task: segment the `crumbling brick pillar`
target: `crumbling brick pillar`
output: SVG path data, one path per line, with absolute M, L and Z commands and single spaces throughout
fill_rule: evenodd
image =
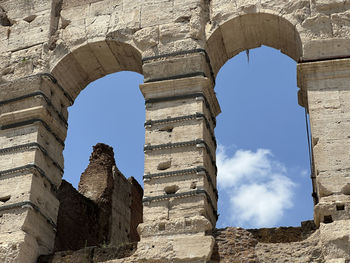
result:
M 56 227 L 56 219 L 58 211 L 59 203 L 56 197 L 56 191 L 61 182 L 61 177 L 63 173 L 63 158 L 62 154 L 67 127 L 67 107 L 71 102 L 68 96 L 49 74 L 40 74 L 9 82 L 0 85 L 0 212 L 0 262 L 30 263 L 35 261 L 40 254 L 47 254 L 52 251 L 54 243 Z
M 217 204 L 216 175 L 217 171 L 215 159 L 216 142 L 214 132 L 216 116 L 221 112 L 213 89 L 213 85 L 210 79 L 202 76 L 194 76 L 168 80 L 154 81 L 141 85 L 141 90 L 145 98 L 146 108 L 145 164 L 144 185 L 144 223 L 139 226 L 141 241 L 138 247 L 138 252 L 148 249 L 148 255 L 155 259 L 170 256 L 165 253 L 173 253 L 174 262 L 205 262 L 209 259 L 214 243 L 211 231 L 215 226 L 217 218 Z
M 312 138 L 312 146 L 314 173 L 314 183 L 316 203 L 314 210 L 314 219 L 316 224 L 320 227 L 321 240 L 323 247 L 323 252 L 327 260 L 341 259 L 342 260 L 350 260 L 350 150 L 350 124 L 349 120 L 350 108 L 350 59 L 333 60 L 298 64 L 298 84 L 301 89 L 300 103 L 308 109 L 310 119 Z

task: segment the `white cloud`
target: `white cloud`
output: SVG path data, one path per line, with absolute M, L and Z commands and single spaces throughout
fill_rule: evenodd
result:
M 290 209 L 293 205 L 293 192 L 296 185 L 287 175 L 287 170 L 285 166 L 279 162 L 275 160 L 270 150 L 264 149 L 259 149 L 255 152 L 247 150 L 237 150 L 232 156 L 228 156 L 223 146 L 219 146 L 217 155 L 218 175 L 218 184 L 220 191 L 224 191 L 229 200 L 223 200 L 230 204 L 229 218 L 224 218 L 225 221 L 230 221 L 230 223 L 238 226 L 267 227 L 275 225 L 283 216 L 286 209 Z

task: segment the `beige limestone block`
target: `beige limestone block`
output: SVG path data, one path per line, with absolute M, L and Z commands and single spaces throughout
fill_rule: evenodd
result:
M 214 238 L 211 236 L 202 236 L 200 235 L 196 236 L 194 235 L 189 238 L 185 237 L 181 238 L 181 237 L 174 239 L 174 246 L 175 256 L 174 261 L 178 260 L 181 261 L 185 260 L 189 262 L 193 261 L 194 262 L 198 260 L 208 261 L 211 256 L 211 252 L 214 246 Z
M 32 74 L 41 73 L 47 69 L 47 62 L 44 53 L 42 44 L 40 44 L 32 47 L 20 50 L 12 53 L 11 58 L 11 63 L 14 67 L 14 71 L 13 73 L 17 78 L 23 76 L 27 76 Z
M 226 62 L 230 57 L 228 55 L 226 51 L 226 47 L 223 39 L 221 27 L 220 27 L 212 33 L 207 41 L 207 47 L 208 55 L 210 58 L 211 64 L 214 72 L 213 72 L 215 76 L 216 76 L 220 69 Z M 209 31 L 210 26 L 207 26 L 207 36 L 209 35 L 208 31 Z
M 146 51 L 151 48 L 156 46 L 159 42 L 159 27 L 157 26 L 154 26 L 150 27 L 145 27 L 137 31 L 133 34 L 133 40 L 137 48 L 141 50 L 142 51 Z
M 88 82 L 90 82 L 99 78 L 103 77 L 105 74 L 102 67 L 92 51 L 89 45 L 84 45 L 74 51 L 73 54 L 76 60 L 82 68 L 89 78 Z
M 330 17 L 324 14 L 317 14 L 317 15 L 307 18 L 301 25 L 305 31 L 303 35 L 308 37 L 306 38 L 311 39 L 316 39 L 316 38 L 320 39 L 324 39 L 332 37 L 332 23 Z
M 145 181 L 146 187 L 145 185 L 145 190 L 144 197 L 165 196 L 168 194 L 179 193 L 183 193 L 191 191 L 198 189 L 204 189 L 204 177 L 199 176 L 195 174 L 191 174 L 189 175 L 174 176 L 168 177 L 154 178 L 149 181 Z
M 43 13 L 49 13 L 51 8 L 51 3 L 50 1 L 42 0 L 34 0 L 30 1 L 22 0 L 3 0 L 5 1 L 1 1 L 1 5 L 7 13 L 9 17 L 10 18 L 16 20 L 24 19 L 25 18 L 31 15 Z
M 347 188 L 350 188 L 350 177 L 349 173 L 345 170 L 346 171 L 332 171 L 322 172 L 318 174 L 317 179 L 318 190 L 320 197 L 328 196 L 336 193 L 340 193 L 344 194 L 349 195 L 350 193 Z
M 166 171 L 174 171 L 183 169 L 187 169 L 199 166 L 203 166 L 203 158 L 206 150 L 202 148 L 198 148 L 194 145 L 195 146 L 182 147 L 178 148 L 158 150 L 148 151 L 145 154 L 145 174 L 150 173 L 152 174 L 160 172 L 159 171 L 157 166 L 165 160 L 171 160 L 171 167 Z M 183 157 L 186 156 L 186 159 Z
M 31 236 L 20 230 L 21 231 L 12 232 L 9 234 L 0 234 L 0 239 L 2 242 L 0 245 L 0 260 L 5 263 L 31 262 L 35 262 L 37 258 L 37 254 L 38 246 L 35 238 Z
M 186 60 L 182 57 L 175 57 L 170 59 L 170 61 L 166 60 L 149 61 L 143 65 L 143 69 L 144 73 L 145 81 L 153 79 L 154 80 L 168 77 L 173 76 L 181 75 L 196 72 L 204 72 L 209 79 L 210 77 L 210 71 L 204 54 L 200 53 L 196 53 L 186 56 Z M 184 49 L 180 49 L 170 50 L 163 53 L 171 53 L 177 50 L 190 50 L 193 48 Z M 159 71 L 160 66 L 162 69 L 162 71 Z
M 153 236 L 160 236 L 178 234 L 191 234 L 195 233 L 204 232 L 212 229 L 212 226 L 208 219 L 202 216 L 194 216 L 196 217 L 184 218 L 180 218 L 156 221 L 145 224 L 141 224 L 138 229 L 139 229 L 141 236 L 145 238 Z
M 24 224 L 21 228 L 21 230 L 28 234 L 36 239 L 36 241 L 38 248 L 34 251 L 37 253 L 37 257 L 42 254 L 47 254 L 51 252 L 54 244 L 55 232 L 53 228 L 42 215 L 28 208 L 28 215 Z
M 148 223 L 160 220 L 168 220 L 169 217 L 168 212 L 169 208 L 168 210 L 169 201 L 167 200 L 161 200 L 157 202 L 144 203 L 143 206 L 143 219 L 144 223 L 140 225 L 145 226 L 149 225 L 148 224 Z
M 335 58 L 345 56 L 350 53 L 350 40 L 346 38 L 331 38 L 327 39 L 319 39 L 303 40 L 303 60 L 312 60 L 324 58 Z
M 220 26 L 220 31 L 221 29 L 224 45 L 226 49 L 227 56 L 230 58 L 237 54 L 243 50 L 245 49 L 245 37 L 242 30 L 241 26 L 240 17 L 231 20 L 225 23 Z
M 51 66 L 52 70 L 51 72 L 62 86 L 74 100 L 83 88 L 89 83 L 89 77 L 78 62 L 72 53 L 70 53 L 64 57 L 56 64 Z
M 12 146 L 26 144 L 31 142 L 35 142 L 37 138 L 38 127 L 34 126 L 30 126 L 28 127 L 24 127 L 0 131 L 0 144 L 2 148 L 7 148 Z
M 111 17 L 112 16 L 107 14 L 105 15 L 100 15 L 86 18 L 86 30 L 87 38 L 89 41 L 93 41 L 95 39 L 105 39 L 110 23 Z
M 141 14 L 141 26 L 143 27 L 156 26 L 154 25 L 166 24 L 172 22 L 173 22 L 173 15 L 174 17 L 173 8 L 173 0 L 167 0 L 163 1 L 152 1 L 146 2 L 142 5 Z M 158 10 L 162 10 L 162 12 L 158 12 Z
M 54 113 L 43 106 L 33 106 L 35 107 L 22 109 L 10 112 L 2 113 L 0 116 L 0 121 L 2 125 L 12 124 L 14 120 L 19 121 L 17 122 L 38 118 L 44 121 L 48 124 L 50 124 L 51 129 L 54 131 L 61 140 L 65 140 L 67 130 L 62 120 L 58 119 L 58 117 L 54 117 Z
M 154 238 L 148 238 L 140 242 L 138 246 L 138 249 L 135 255 L 141 261 L 124 261 L 127 262 L 193 262 L 191 263 L 206 262 L 210 258 L 211 254 L 211 249 L 214 244 L 214 238 L 210 236 L 198 235 L 190 236 L 180 235 L 178 236 L 173 236 L 168 238 L 166 243 L 164 239 Z M 118 261 L 111 261 L 114 262 L 120 262 Z
M 145 144 L 155 145 L 158 144 L 172 143 L 190 141 L 198 139 L 203 139 L 203 125 L 202 120 L 191 120 L 184 124 L 180 123 L 176 123 L 172 124 L 172 123 L 160 125 L 155 125 L 151 128 L 146 129 L 146 135 Z
M 329 0 L 331 1 L 325 0 L 318 0 L 317 2 L 316 0 L 312 6 L 313 11 L 322 13 L 327 14 L 337 13 L 343 11 L 348 7 L 348 2 L 346 5 L 345 1 L 339 0 Z
M 93 2 L 89 5 L 88 14 L 89 17 L 95 17 L 103 15 L 109 15 L 116 11 L 116 10 L 121 9 L 123 4 L 123 0 L 106 0 L 102 1 L 97 1 Z
M 11 28 L 11 32 L 9 36 L 8 45 L 8 49 L 12 51 L 20 50 L 25 48 L 44 43 L 44 42 L 48 41 L 49 31 L 49 23 L 50 19 L 49 14 L 44 14 L 36 17 L 33 21 L 29 23 L 25 21 L 21 20 L 14 24 Z
M 20 211 L 20 209 L 16 209 L 18 210 L 2 211 L 1 212 L 2 217 L 0 219 L 0 235 L 6 235 L 19 231 L 25 222 L 28 212 L 24 210 L 25 211 Z M 11 240 L 7 239 L 8 240 L 5 239 L 9 244 Z M 15 239 L 12 241 L 16 241 L 14 235 L 13 239 Z M 6 242 L 2 241 L 2 245 Z
M 216 222 L 216 219 L 213 208 L 212 208 L 204 194 L 196 195 L 190 198 L 186 198 L 182 199 L 182 198 L 172 200 L 170 204 L 169 214 L 169 218 L 187 217 L 191 217 L 199 215 L 205 216 L 211 223 L 214 226 Z
M 30 200 L 32 184 L 34 175 L 29 172 L 20 175 L 14 176 L 8 175 L 1 179 L 0 192 L 0 199 L 4 201 L 0 201 L 0 208 L 7 205 L 14 204 Z
M 32 92 L 40 89 L 40 82 L 41 82 L 40 78 L 32 76 L 24 79 L 20 79 L 16 81 L 4 83 L 0 86 L 0 98 L 3 100 L 8 100 L 14 98 L 18 96 L 22 96 Z
M 157 49 L 154 49 L 155 54 L 154 52 L 152 55 L 163 54 L 170 54 L 175 53 L 179 51 L 189 51 L 198 49 L 202 48 L 203 44 L 202 40 L 193 39 L 192 36 L 191 36 L 184 39 L 177 40 L 163 43 L 161 42 L 158 44 Z M 210 74 L 205 76 L 210 77 Z
M 189 36 L 190 30 L 191 32 L 190 24 L 186 23 L 172 23 L 168 24 L 165 24 L 159 25 L 159 41 L 163 43 L 170 42 L 176 40 L 180 40 L 185 38 Z
M 195 99 L 181 99 L 174 101 L 163 102 L 155 103 L 150 103 L 146 105 L 146 120 L 159 120 L 166 119 L 169 117 L 173 118 L 176 117 L 186 116 L 190 114 L 194 114 L 197 112 L 202 112 L 202 108 L 203 108 L 201 100 L 197 100 Z
M 208 181 L 207 177 L 204 175 L 193 174 L 189 175 L 176 176 L 157 178 L 149 181 L 145 181 L 145 197 L 164 196 L 168 194 L 177 193 L 175 194 L 187 193 L 192 191 L 201 190 L 205 190 L 208 194 L 213 204 L 213 208 L 217 211 L 217 199 L 212 185 Z
M 117 59 L 112 52 L 107 41 L 99 41 L 97 42 L 89 42 L 89 45 L 91 50 L 101 66 L 104 74 L 108 74 L 120 71 L 121 67 Z
M 336 221 L 330 224 L 321 224 L 320 228 L 322 247 L 324 255 L 326 260 L 337 259 L 343 259 L 350 260 L 350 225 L 349 220 L 339 220 L 341 221 Z
M 57 217 L 59 205 L 59 202 L 56 197 L 53 191 L 47 181 L 47 180 L 42 177 L 36 174 L 33 178 L 31 187 L 30 192 L 30 198 L 29 200 L 36 205 L 45 216 L 51 220 L 56 224 L 57 222 Z
M 57 187 L 60 185 L 62 177 L 62 173 L 61 168 L 63 168 L 63 163 L 59 164 L 58 162 L 57 165 L 54 164 L 52 159 L 46 155 L 41 151 L 37 150 L 36 154 L 35 155 L 35 164 L 37 164 L 45 173 L 47 177 L 51 180 L 53 184 Z M 61 167 L 60 168 L 56 166 L 58 165 Z
M 14 152 L 2 153 L 0 156 L 1 156 L 0 161 L 0 171 L 3 171 L 30 164 L 34 163 L 35 155 L 35 148 L 34 150 Z
M 331 14 L 332 28 L 333 36 L 338 37 L 349 38 L 350 36 L 350 12 L 348 9 L 346 12 L 340 13 Z
M 340 140 L 324 141 L 320 139 L 317 144 L 313 148 L 314 156 L 316 168 L 319 172 L 333 170 L 346 169 L 350 167 L 349 153 L 350 145 L 348 140 Z
M 75 14 L 83 14 L 87 12 L 87 7 L 80 7 L 73 10 L 66 11 L 62 11 L 61 15 L 66 21 L 70 21 L 70 23 L 63 29 L 61 29 L 60 35 L 60 39 L 71 49 L 72 49 L 81 45 L 87 41 L 86 22 L 86 20 L 84 16 L 78 16 Z

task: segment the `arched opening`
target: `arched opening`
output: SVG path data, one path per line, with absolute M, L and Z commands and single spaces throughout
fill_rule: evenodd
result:
M 64 153 L 65 161 L 65 173 L 63 178 L 69 181 L 77 188 L 80 175 L 88 165 L 90 153 L 93 145 L 102 142 L 111 146 L 114 148 L 115 156 L 118 169 L 129 176 L 134 176 L 141 184 L 142 180 L 143 166 L 144 124 L 144 100 L 138 86 L 143 82 L 143 76 L 137 73 L 124 71 L 108 75 L 89 84 L 78 96 L 73 106 L 69 108 L 69 126 Z
M 310 171 L 304 109 L 298 105 L 298 92 L 296 82 L 296 64 L 302 56 L 302 45 L 297 28 L 281 16 L 264 13 L 250 13 L 231 18 L 219 25 L 213 25 L 213 30 L 207 42 L 213 73 L 216 78 L 216 92 L 222 111 L 218 119 L 216 134 L 219 146 L 217 152 L 219 207 L 220 217 L 214 235 L 217 241 L 212 258 L 213 262 L 238 256 L 244 261 L 243 253 L 257 253 L 262 247 L 270 261 L 273 257 L 276 250 L 275 243 L 299 242 L 310 236 L 316 228 L 310 220 L 300 226 L 300 222 L 312 219 L 312 205 Z M 249 245 L 243 247 L 237 240 L 246 239 Z M 233 250 L 227 254 L 219 252 L 228 249 Z M 289 226 L 284 228 L 272 228 L 280 225 Z M 219 229 L 228 225 L 234 226 L 229 228 Z M 276 49 L 287 55 L 283 57 Z M 263 45 L 267 47 L 254 50 Z M 229 239 L 237 235 L 238 239 Z M 249 228 L 245 230 L 238 227 Z
M 98 254 L 97 249 L 105 249 L 111 247 L 126 246 L 119 252 L 127 256 L 135 251 L 136 245 L 125 245 L 140 240 L 136 228 L 142 220 L 142 186 L 137 182 L 142 182 L 143 167 L 144 121 L 144 100 L 137 86 L 143 82 L 142 69 L 141 56 L 137 50 L 129 44 L 108 40 L 95 43 L 88 43 L 52 62 L 52 74 L 59 84 L 66 98 L 72 106 L 67 109 L 67 105 L 61 104 L 62 117 L 67 118 L 70 113 L 69 128 L 65 150 L 65 179 L 71 183 L 63 181 L 57 194 L 60 205 L 57 222 L 57 231 L 54 249 L 58 251 L 77 250 L 89 247 L 100 247 L 90 249 Z M 57 155 L 63 155 L 58 148 Z M 90 156 L 92 145 L 94 150 Z M 72 187 L 71 182 L 77 190 Z
M 296 79 L 295 62 L 277 51 L 267 47 L 250 50 L 249 61 L 244 51 L 227 62 L 221 69 L 216 79 L 216 92 L 223 113 L 217 117 L 216 135 L 219 146 L 217 154 L 219 199 L 219 206 L 220 216 L 217 227 L 228 225 L 250 228 L 286 226 L 299 226 L 300 222 L 312 219 L 313 207 L 311 192 L 312 188 L 311 183 L 304 109 L 298 105 Z

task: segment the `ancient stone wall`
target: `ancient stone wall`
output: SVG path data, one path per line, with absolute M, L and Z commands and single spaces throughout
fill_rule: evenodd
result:
M 60 251 L 77 250 L 89 246 L 96 246 L 100 244 L 99 239 L 99 208 L 97 204 L 82 195 L 70 184 L 63 179 L 61 185 L 58 191 L 58 199 L 60 202 L 57 221 L 57 232 L 56 234 L 54 251 Z
M 82 173 L 79 185 L 79 191 L 75 189 L 67 182 L 63 180 L 58 191 L 58 199 L 60 204 L 57 221 L 57 230 L 54 251 L 74 251 L 88 247 L 98 246 L 109 247 L 118 247 L 121 245 L 139 241 L 136 228 L 142 221 L 142 198 L 143 192 L 141 187 L 134 178 L 126 179 L 122 173 L 118 170 L 115 164 L 113 149 L 107 145 L 100 143 L 93 147 L 93 151 L 90 157 L 90 162 L 86 170 Z
M 0 204 L 0 260 L 6 262 L 35 262 L 38 255 L 53 252 L 59 202 L 56 195 L 64 170 L 62 153 L 67 130 L 68 108 L 81 91 L 90 82 L 111 73 L 127 70 L 143 73 L 145 83 L 140 87 L 146 102 L 144 200 L 145 221 L 138 227 L 141 238 L 136 253 L 125 262 L 205 262 L 210 260 L 215 242 L 211 232 L 215 227 L 217 203 L 215 151 L 215 120 L 220 111 L 214 90 L 216 75 L 226 61 L 241 51 L 265 45 L 275 48 L 294 59 L 298 64 L 299 103 L 308 111 L 311 123 L 315 209 L 315 222 L 318 228 L 324 262 L 344 262 L 350 259 L 350 230 L 349 153 L 350 149 L 348 124 L 350 69 L 350 0 L 344 0 L 86 0 L 82 1 L 74 0 L 0 0 L 0 199 L 5 201 Z
M 214 234 L 216 241 L 213 254 L 210 262 L 214 263 L 217 262 L 233 263 L 246 262 L 259 262 L 263 263 L 278 262 L 288 262 L 292 263 L 299 262 L 308 263 L 324 262 L 319 236 L 319 231 L 316 231 L 316 227 L 312 227 L 313 223 L 304 222 L 301 227 L 292 227 L 264 229 L 256 229 L 228 228 L 215 230 Z
M 143 222 L 143 208 L 142 204 L 143 194 L 143 189 L 134 177 L 129 177 L 128 180 L 131 186 L 131 203 L 129 207 L 130 211 L 131 211 L 130 216 L 130 234 L 129 241 L 132 242 L 137 242 L 141 239 L 137 231 L 137 228 L 139 224 Z

